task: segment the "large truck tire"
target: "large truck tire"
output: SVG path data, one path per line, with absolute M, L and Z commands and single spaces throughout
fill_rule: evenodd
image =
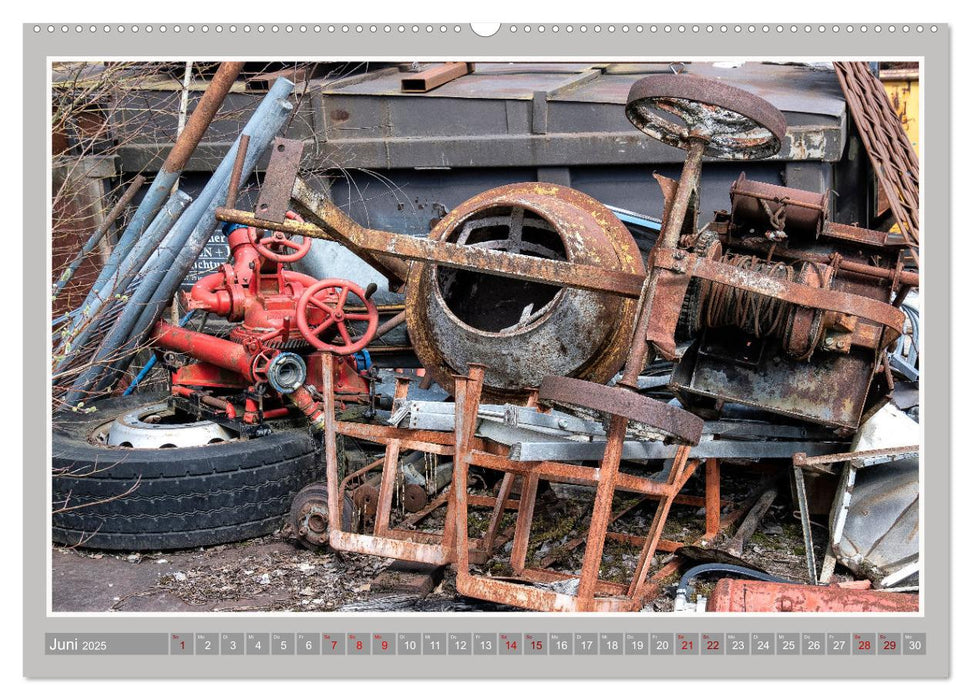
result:
M 294 495 L 307 484 L 323 477 L 318 445 L 306 427 L 283 425 L 268 435 L 251 439 L 228 439 L 201 445 L 146 448 L 108 445 L 100 441 L 107 427 L 119 416 L 148 414 L 165 400 L 163 396 L 142 396 L 107 399 L 93 404 L 96 410 L 90 413 L 55 413 L 52 434 L 52 539 L 58 544 L 110 550 L 170 550 L 226 543 L 269 534 L 284 523 Z M 179 419 L 169 415 L 170 424 L 176 425 Z

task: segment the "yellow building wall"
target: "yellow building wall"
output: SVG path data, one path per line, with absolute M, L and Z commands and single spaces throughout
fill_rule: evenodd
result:
M 904 129 L 916 152 L 919 156 L 919 80 L 916 71 L 892 71 L 881 71 L 880 78 L 893 106 L 903 125 Z

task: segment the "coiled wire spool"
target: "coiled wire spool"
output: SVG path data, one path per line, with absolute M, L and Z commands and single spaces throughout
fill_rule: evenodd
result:
M 799 306 L 775 297 L 705 280 L 691 280 L 679 322 L 680 333 L 687 338 L 694 337 L 705 328 L 737 328 L 757 338 L 780 338 L 787 353 L 796 360 L 809 359 L 824 334 L 823 312 Z M 719 262 L 770 278 L 787 280 L 818 288 L 829 288 L 832 280 L 833 267 L 810 262 L 795 266 L 764 260 L 755 256 L 730 254 L 717 258 Z M 711 251 L 711 242 L 698 241 Z

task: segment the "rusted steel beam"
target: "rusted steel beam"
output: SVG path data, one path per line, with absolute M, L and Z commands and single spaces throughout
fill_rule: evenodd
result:
M 839 453 L 809 457 L 804 453 L 797 453 L 793 455 L 793 464 L 798 467 L 812 468 L 841 462 L 862 460 L 893 461 L 919 454 L 920 449 L 919 445 L 891 448 L 883 448 L 853 452 Z
M 604 457 L 601 461 L 599 471 L 599 480 L 592 513 L 577 593 L 579 610 L 592 610 L 598 576 L 602 562 L 603 550 L 622 453 L 623 443 L 625 439 L 629 420 L 626 416 L 613 414 L 610 418 Z
M 706 527 L 703 538 L 707 540 L 712 539 L 718 535 L 720 531 L 721 494 L 720 487 L 720 467 L 718 459 L 706 459 L 705 464 L 705 519 Z M 674 503 L 678 502 L 677 496 Z
M 671 435 L 683 443 L 697 445 L 700 439 L 704 424 L 703 420 L 684 410 L 621 388 L 611 387 L 566 377 L 548 377 L 540 386 L 539 399 L 577 405 L 622 416 L 651 426 Z
M 338 487 L 340 482 L 338 470 L 337 439 L 338 432 L 335 417 L 335 402 L 333 372 L 334 368 L 334 355 L 330 353 L 322 353 L 323 366 L 322 370 L 323 378 L 321 390 L 323 395 L 325 473 L 328 486 L 328 527 L 331 546 L 338 548 L 335 537 L 343 527 L 342 516 L 343 511 L 341 499 L 343 494 Z
M 514 473 L 508 472 L 504 472 L 496 498 L 495 506 L 485 535 L 483 539 L 483 547 L 487 552 L 491 552 L 498 531 L 499 523 L 507 506 L 515 477 Z
M 470 494 L 467 499 L 470 506 L 491 508 L 495 508 L 499 503 L 499 499 L 494 497 Z M 517 511 L 519 507 L 519 500 L 508 499 L 504 502 L 503 511 Z
M 440 545 L 354 533 L 332 529 L 330 533 L 330 543 L 333 548 L 343 551 L 349 551 L 396 559 L 440 565 L 451 564 L 454 552 Z
M 479 576 L 467 576 L 459 590 L 465 595 L 528 609 L 555 612 L 578 612 L 576 597 L 504 580 Z M 629 599 L 617 597 L 597 597 L 590 602 L 590 612 L 632 612 L 640 609 L 640 605 Z
M 510 558 L 510 565 L 514 573 L 519 573 L 524 569 L 536 500 L 538 487 L 538 477 L 534 474 L 527 474 L 522 477 L 522 492 L 520 496 L 521 507 L 518 512 L 512 550 Z
M 516 462 L 497 455 L 475 450 L 471 456 L 471 464 L 501 471 L 524 475 L 535 474 L 541 479 L 554 482 L 596 486 L 600 480 L 599 468 L 550 461 L 534 462 Z M 618 473 L 616 490 L 659 496 L 667 493 L 667 486 L 663 483 L 625 473 Z
M 414 450 L 436 454 L 450 456 L 454 453 L 454 447 L 451 443 L 452 438 L 451 434 L 437 432 L 429 430 L 409 430 L 386 426 L 337 421 L 336 425 L 339 433 L 347 436 L 374 442 L 382 443 L 388 440 L 399 440 L 405 449 Z
M 385 462 L 381 478 L 375 522 L 374 535 L 383 536 L 390 527 L 391 502 L 394 494 L 398 469 L 398 461 L 401 443 L 395 439 L 388 443 L 385 455 Z
M 663 496 L 659 502 L 647 536 L 647 541 L 643 548 L 632 580 L 627 592 L 632 599 L 639 600 L 643 599 L 643 592 L 655 551 L 660 540 L 674 497 L 682 487 L 684 483 L 694 472 L 698 465 L 697 461 L 688 462 L 689 447 L 684 446 L 679 449 L 678 454 L 675 458 L 667 484 L 669 488 L 668 493 Z
M 474 71 L 474 64 L 465 62 L 449 62 L 442 65 L 433 67 L 408 77 L 402 76 L 401 81 L 401 91 L 405 93 L 424 93 L 449 82 L 459 77 L 470 74 Z
M 432 240 L 360 227 L 355 222 L 350 226 L 343 222 L 327 221 L 307 222 L 285 221 L 281 223 L 265 221 L 248 212 L 220 208 L 215 212 L 218 220 L 328 240 L 337 240 L 359 255 L 362 251 L 383 262 L 390 256 L 409 260 L 535 282 L 608 293 L 635 298 L 639 296 L 644 278 L 640 275 L 610 270 L 592 265 L 584 265 Z M 351 221 L 338 210 L 341 217 Z
M 321 64 L 317 63 L 309 63 L 302 65 L 296 65 L 276 71 L 257 74 L 246 79 L 246 85 L 249 90 L 267 90 L 278 78 L 282 77 L 287 79 L 298 85 L 307 81 L 314 77 L 319 71 Z
M 360 238 L 362 233 L 367 231 L 340 210 L 327 198 L 314 190 L 298 177 L 295 182 L 291 194 L 291 200 L 297 211 L 307 221 L 330 234 L 319 237 L 338 241 L 386 277 L 394 288 L 400 288 L 406 282 L 408 274 L 408 263 L 390 256 L 374 254 L 349 240 L 349 236 L 352 232 L 356 238 Z

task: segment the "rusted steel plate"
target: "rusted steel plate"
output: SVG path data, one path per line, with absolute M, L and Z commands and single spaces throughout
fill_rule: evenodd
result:
M 339 551 L 349 551 L 402 560 L 420 562 L 436 565 L 444 565 L 451 562 L 453 552 L 448 548 L 438 545 L 345 532 L 332 529 L 330 533 L 330 545 Z
M 883 247 L 887 245 L 889 233 L 835 222 L 827 222 L 823 228 L 822 235 L 831 238 L 839 239 L 876 247 Z
M 797 361 L 787 356 L 779 341 L 767 343 L 755 363 L 743 364 L 725 357 L 724 345 L 717 336 L 709 335 L 703 343 L 684 354 L 668 385 L 676 391 L 747 405 L 816 423 L 855 430 L 859 425 L 873 373 L 873 353 L 854 352 L 848 355 L 837 353 L 818 353 L 811 362 Z
M 919 612 L 919 596 L 911 594 L 829 587 L 727 579 L 720 579 L 709 597 L 707 611 L 713 612 Z
M 585 407 L 615 415 L 620 415 L 655 428 L 686 444 L 697 445 L 700 440 L 704 424 L 702 419 L 684 410 L 622 388 L 610 387 L 572 378 L 558 377 L 546 377 L 540 387 L 540 399 Z
M 705 156 L 727 159 L 756 159 L 771 156 L 780 150 L 788 126 L 782 113 L 763 99 L 725 83 L 687 75 L 661 74 L 648 76 L 634 83 L 628 95 L 626 111 L 628 119 L 640 130 L 669 145 L 685 149 L 690 138 L 698 137 L 706 139 Z M 674 120 L 663 117 L 661 110 L 675 115 Z
M 554 612 L 631 612 L 640 610 L 642 603 L 627 598 L 611 597 L 595 597 L 587 610 L 580 610 L 577 597 L 497 579 L 459 574 L 457 578 L 457 590 L 464 595 L 515 606 L 527 609 Z
M 302 141 L 276 137 L 272 144 L 270 161 L 268 166 L 255 210 L 256 216 L 260 219 L 279 223 L 283 221 L 290 204 L 291 195 L 298 171 L 304 146 Z

